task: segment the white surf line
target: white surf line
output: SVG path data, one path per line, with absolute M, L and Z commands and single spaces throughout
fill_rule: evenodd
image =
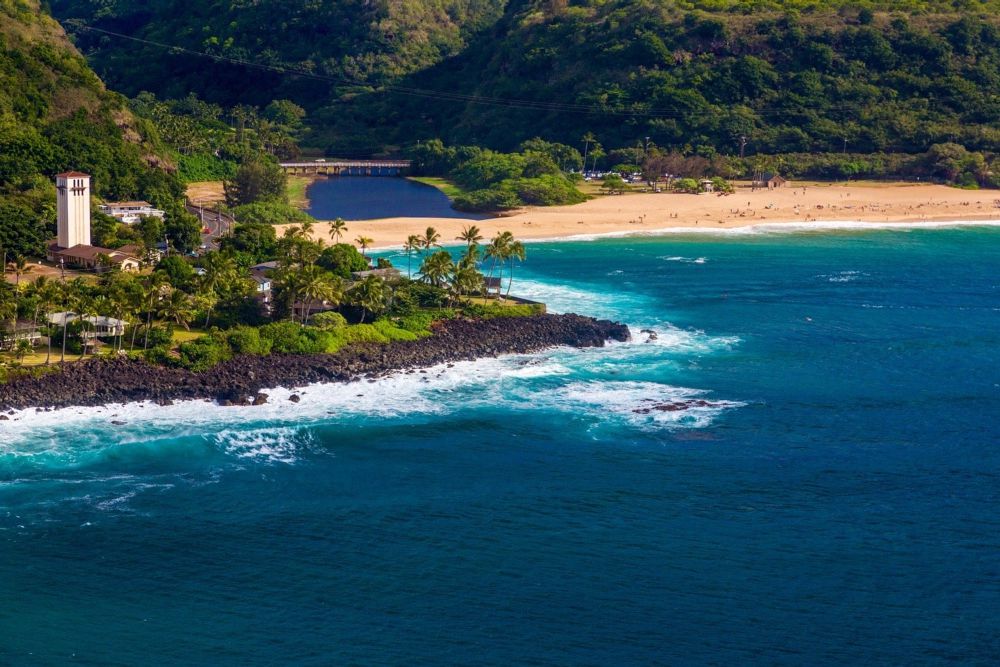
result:
M 794 222 L 768 222 L 736 227 L 671 227 L 642 230 L 627 230 L 523 239 L 524 243 L 545 243 L 590 241 L 611 238 L 646 237 L 695 234 L 731 236 L 746 235 L 757 235 L 771 233 L 796 233 L 812 231 L 863 230 L 924 229 L 941 229 L 965 227 L 1000 227 L 1000 220 L 913 221 L 893 222 L 844 221 Z

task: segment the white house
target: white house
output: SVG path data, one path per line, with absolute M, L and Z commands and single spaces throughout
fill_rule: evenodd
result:
M 99 210 L 103 213 L 117 219 L 123 223 L 129 225 L 136 224 L 142 217 L 156 217 L 160 219 L 164 218 L 165 212 L 159 209 L 153 208 L 149 202 L 143 201 L 125 201 L 121 202 L 109 202 L 99 205 Z
M 84 338 L 103 338 L 124 335 L 127 322 L 119 319 L 103 316 L 85 316 L 84 321 L 90 325 L 84 334 Z M 81 318 L 78 314 L 69 311 L 50 314 L 48 320 L 50 324 L 63 327 Z

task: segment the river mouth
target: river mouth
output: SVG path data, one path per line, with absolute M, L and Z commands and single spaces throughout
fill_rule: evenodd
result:
M 484 219 L 488 216 L 457 211 L 451 207 L 451 200 L 439 190 L 429 185 L 398 177 L 368 177 L 335 176 L 319 178 L 309 185 L 306 192 L 309 202 L 306 212 L 320 220 L 331 220 L 339 217 L 347 221 L 405 217 L 430 218 Z

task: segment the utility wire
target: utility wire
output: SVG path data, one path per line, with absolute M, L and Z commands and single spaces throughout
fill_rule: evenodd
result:
M 683 118 L 692 112 L 676 109 L 614 110 L 592 105 L 472 95 L 455 92 L 424 89 L 393 84 L 382 84 L 376 92 L 393 92 L 402 95 L 432 99 L 527 110 L 630 117 Z M 341 77 L 310 72 L 292 66 L 260 63 L 249 60 L 200 51 L 87 25 L 78 19 L 70 19 L 64 22 L 76 30 L 102 34 L 188 55 L 279 74 L 301 77 L 341 85 L 368 88 L 372 88 L 373 84 Z M 803 114 L 807 112 L 782 107 L 756 108 L 757 113 L 768 113 Z M 823 110 L 856 109 L 856 106 L 827 105 Z M 701 109 L 699 113 L 722 113 L 714 109 Z

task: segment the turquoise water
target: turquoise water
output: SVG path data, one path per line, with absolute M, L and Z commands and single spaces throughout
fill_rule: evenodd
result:
M 1000 352 L 1000 229 L 662 238 L 533 244 L 512 291 L 544 299 L 555 309 L 602 315 L 659 332 L 656 341 L 484 361 L 347 387 L 310 387 L 294 408 L 275 390 L 271 406 L 222 409 L 201 403 L 161 408 L 129 406 L 25 415 L 0 424 L 0 664 L 583 664 L 995 664 L 1000 652 Z M 698 397 L 708 405 L 687 411 L 643 413 L 644 406 Z

